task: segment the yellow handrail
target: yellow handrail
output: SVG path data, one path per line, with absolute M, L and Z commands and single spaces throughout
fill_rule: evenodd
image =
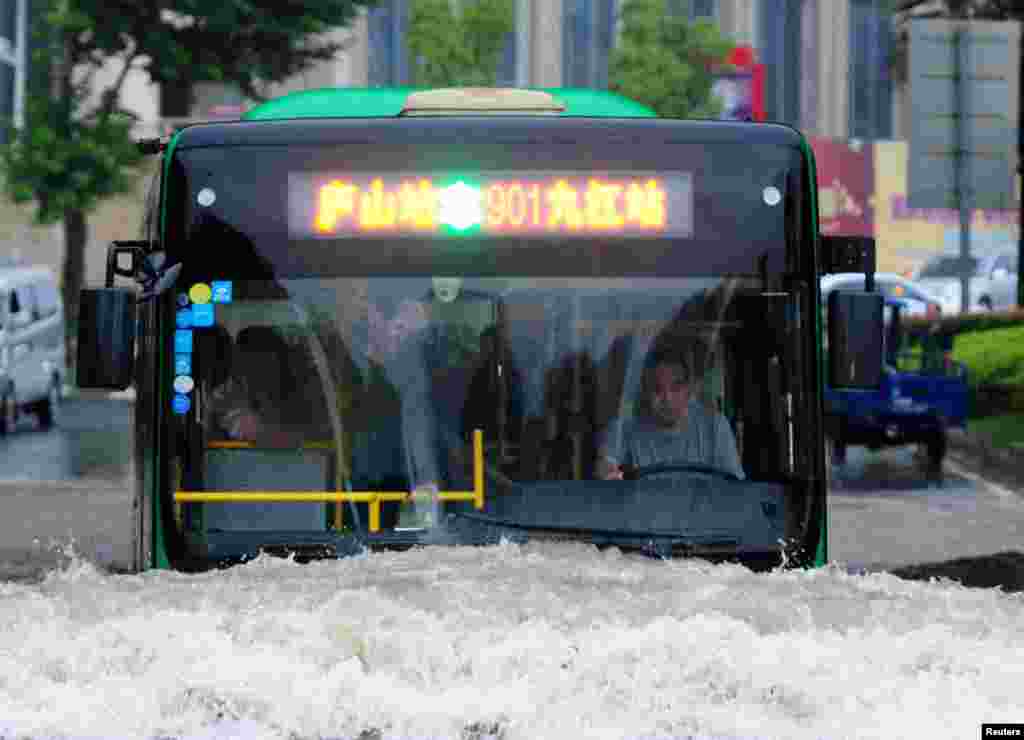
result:
M 440 491 L 436 494 L 399 491 L 177 491 L 174 495 L 175 501 L 181 503 L 206 502 L 342 502 L 365 503 L 369 504 L 369 528 L 373 533 L 380 530 L 380 504 L 386 501 L 410 501 L 416 499 L 436 499 L 442 501 L 472 501 L 476 509 L 482 509 L 484 504 L 483 435 L 481 430 L 473 430 L 474 484 L 472 491 Z M 251 443 L 217 443 L 217 447 L 234 448 L 250 448 Z
M 207 449 L 283 449 L 278 447 L 260 445 L 252 441 L 236 440 L 214 440 L 207 443 Z M 304 442 L 301 446 L 302 449 L 330 449 L 334 446 L 332 441 L 326 440 L 315 440 Z

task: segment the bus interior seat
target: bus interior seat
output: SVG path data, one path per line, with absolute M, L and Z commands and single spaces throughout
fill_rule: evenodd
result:
M 624 333 L 614 338 L 598 370 L 598 377 L 600 392 L 597 402 L 595 425 L 598 430 L 604 429 L 616 417 L 621 413 L 622 404 L 626 388 L 626 378 L 636 339 L 634 333 Z
M 515 355 L 506 337 L 500 336 L 498 327 L 493 325 L 482 332 L 479 340 L 480 354 L 471 373 L 461 416 L 461 428 L 464 441 L 471 441 L 471 433 L 475 428 L 483 431 L 486 446 L 499 446 L 506 456 L 501 464 L 510 463 L 512 457 L 518 460 L 518 449 L 521 441 L 523 420 L 523 379 Z
M 324 435 L 330 436 L 329 413 L 327 409 L 328 400 L 331 396 L 331 390 L 338 390 L 332 375 L 331 366 L 322 367 L 317 361 L 318 354 L 314 349 L 314 343 L 319 343 L 319 339 L 303 327 L 297 327 L 290 335 L 288 362 L 298 404 L 309 414 L 301 420 L 312 430 L 317 430 Z
M 308 490 L 317 491 L 334 490 L 332 451 L 316 449 L 211 448 L 205 450 L 203 464 L 204 488 L 211 491 Z M 321 532 L 327 528 L 327 503 L 238 502 L 234 503 L 204 503 L 203 521 L 207 531 L 280 531 Z M 214 388 L 234 372 L 254 370 L 254 357 L 288 347 L 290 352 L 280 359 L 287 365 L 282 368 L 286 378 L 292 377 L 294 363 L 287 340 L 275 325 L 249 325 L 239 330 L 234 342 L 223 326 L 209 332 L 208 347 L 197 346 L 196 352 L 208 352 L 220 361 L 206 363 Z M 228 354 L 237 366 L 222 360 Z M 237 367 L 239 359 L 248 364 L 245 368 Z M 285 380 L 285 384 L 295 388 L 292 380 Z
M 572 352 L 564 355 L 560 363 L 548 371 L 545 392 L 546 417 L 549 423 L 546 438 L 543 477 L 556 480 L 577 480 L 590 478 L 596 457 L 595 438 L 595 425 L 598 389 L 596 367 L 588 352 Z
M 695 376 L 700 384 L 699 392 L 701 399 L 710 410 L 725 413 L 726 368 L 723 362 L 723 348 L 717 340 L 703 342 L 706 350 L 703 354 L 703 358 L 698 361 L 699 374 Z
M 328 450 L 306 449 L 212 449 L 205 451 L 205 480 L 207 491 L 287 491 L 291 490 L 326 491 L 334 489 L 331 454 Z M 327 503 L 238 502 L 234 503 L 204 503 L 203 520 L 208 531 L 276 531 L 321 532 L 327 529 Z
M 235 340 L 235 346 L 239 353 L 270 353 L 282 350 L 289 346 L 281 329 L 274 325 L 252 324 L 243 327 L 239 330 Z M 283 356 L 288 359 L 288 352 Z

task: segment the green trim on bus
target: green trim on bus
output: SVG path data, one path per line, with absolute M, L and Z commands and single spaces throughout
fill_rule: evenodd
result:
M 243 121 L 276 120 L 301 118 L 396 117 L 404 107 L 409 94 L 428 88 L 398 87 L 394 88 L 323 88 L 296 92 L 257 105 L 242 116 Z M 559 116 L 586 117 L 657 117 L 653 110 L 626 97 L 604 90 L 569 88 L 532 88 L 551 94 L 565 104 L 566 108 Z
M 163 418 L 168 391 L 164 371 L 166 359 L 166 349 L 162 342 L 158 342 L 155 370 L 157 374 L 156 383 L 156 397 L 152 411 L 155 415 L 153 431 L 155 452 L 152 456 L 151 472 L 148 486 L 144 486 L 144 495 L 148 496 L 151 503 L 151 551 L 144 554 L 148 561 L 146 566 L 158 569 L 171 569 L 172 565 L 168 556 L 163 527 L 162 507 L 164 494 L 169 496 L 167 482 L 163 479 L 166 466 L 161 464 L 162 436 L 164 432 Z M 167 212 L 168 192 L 172 181 L 170 177 L 170 167 L 182 130 L 177 130 L 164 150 L 159 227 L 160 243 L 166 242 L 167 234 Z M 162 315 L 156 311 L 156 329 L 158 336 L 163 336 Z
M 802 137 L 802 147 L 804 155 L 808 163 L 811 181 L 808 188 L 810 192 L 812 224 L 812 237 L 815 241 L 816 273 L 820 262 L 820 242 L 818 213 L 816 163 L 814 153 L 806 137 Z M 820 526 L 820 536 L 814 562 L 815 568 L 827 565 L 828 555 L 828 490 L 826 490 L 822 510 Z M 825 370 L 823 353 L 822 349 L 823 331 L 820 311 L 814 310 L 814 319 L 815 342 L 819 372 L 819 378 L 823 379 Z M 823 396 L 823 387 L 819 387 L 819 396 Z M 826 459 L 823 465 L 828 466 L 830 462 Z
M 152 559 L 153 566 L 158 569 L 171 569 L 171 562 L 168 556 L 164 533 L 164 525 L 162 513 L 163 502 L 161 497 L 171 488 L 162 479 L 168 466 L 159 464 L 159 455 L 155 464 L 154 479 L 156 485 L 153 492 L 152 507 L 153 532 L 152 537 L 153 548 Z M 155 410 L 158 419 L 162 418 L 169 403 L 164 371 L 167 353 L 167 349 L 162 341 L 157 343 L 157 361 L 156 365 L 157 383 Z M 157 449 L 163 449 L 163 442 L 164 424 L 158 424 L 153 428 Z M 157 327 L 157 336 L 163 336 L 163 318 L 160 311 L 157 311 L 156 319 Z
M 173 158 L 174 151 L 179 142 L 183 129 L 178 129 L 171 138 L 163 154 L 161 192 L 159 231 L 161 242 L 165 238 L 167 226 L 167 215 L 166 210 L 168 195 L 168 185 L 170 182 L 170 165 Z

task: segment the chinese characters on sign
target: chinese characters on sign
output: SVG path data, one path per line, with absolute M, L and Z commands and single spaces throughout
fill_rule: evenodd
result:
M 518 235 L 556 235 L 691 236 L 692 225 L 690 176 L 681 174 L 614 177 L 574 174 L 570 175 L 512 176 L 492 175 L 445 181 L 425 176 L 347 176 L 292 179 L 290 218 L 292 230 L 318 237 L 369 235 L 408 235 L 463 232 L 495 236 Z

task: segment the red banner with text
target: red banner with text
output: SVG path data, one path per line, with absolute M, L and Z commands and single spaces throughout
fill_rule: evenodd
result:
M 874 167 L 873 146 L 865 144 L 855 144 L 819 137 L 810 137 L 810 143 L 815 155 L 817 170 L 820 223 L 821 233 L 872 236 L 874 232 Z

